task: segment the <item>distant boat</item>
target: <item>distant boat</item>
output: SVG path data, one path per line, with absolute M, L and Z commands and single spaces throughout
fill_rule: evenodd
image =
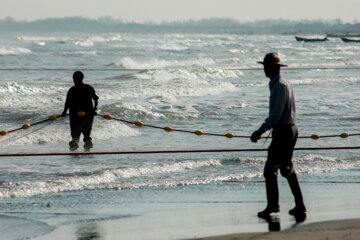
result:
M 359 42 L 360 44 L 360 39 L 354 39 L 343 37 L 341 37 L 342 41 L 345 42 Z
M 327 37 L 321 38 L 307 38 L 295 36 L 295 37 L 297 41 L 310 42 L 319 42 L 328 41 L 328 38 Z

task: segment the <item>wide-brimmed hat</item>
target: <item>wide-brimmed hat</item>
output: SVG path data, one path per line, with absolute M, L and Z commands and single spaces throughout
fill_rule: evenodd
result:
M 256 62 L 264 65 L 276 65 L 282 67 L 286 67 L 289 65 L 283 64 L 280 63 L 280 59 L 277 53 L 267 53 L 269 54 L 265 54 L 267 55 L 265 56 L 263 61 L 260 61 Z

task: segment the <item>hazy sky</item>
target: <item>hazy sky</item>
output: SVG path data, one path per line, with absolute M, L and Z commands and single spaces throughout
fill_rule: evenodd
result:
M 90 18 L 96 18 L 104 16 L 110 16 L 116 19 L 122 19 L 128 21 L 144 22 L 149 20 L 157 22 L 166 21 L 196 19 L 217 17 L 224 18 L 234 18 L 243 22 L 261 19 L 275 19 L 304 20 L 302 19 L 315 20 L 320 19 L 325 20 L 340 19 L 344 22 L 360 21 L 360 0 L 0 0 L 0 20 L 8 16 L 20 20 L 31 20 L 49 18 L 49 17 L 56 18 L 70 16 L 80 16 Z

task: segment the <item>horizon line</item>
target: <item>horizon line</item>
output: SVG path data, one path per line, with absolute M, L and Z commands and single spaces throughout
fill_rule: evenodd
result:
M 236 22 L 238 24 L 248 24 L 255 23 L 272 21 L 273 22 L 280 22 L 282 21 L 292 23 L 314 23 L 318 22 L 330 24 L 359 24 L 360 20 L 355 19 L 351 22 L 342 20 L 341 18 L 325 19 L 320 18 L 314 19 L 310 19 L 306 18 L 302 19 L 298 19 L 274 18 L 265 18 L 245 21 L 237 19 L 233 17 L 205 17 L 196 19 L 192 18 L 173 20 L 145 20 L 141 21 L 137 20 L 131 20 L 119 18 L 115 18 L 111 16 L 91 17 L 79 16 L 73 15 L 75 16 L 52 17 L 48 17 L 33 19 L 17 19 L 13 17 L 9 16 L 0 17 L 0 21 L 13 21 L 19 23 L 30 23 L 49 20 L 75 19 L 81 19 L 95 21 L 112 21 L 115 23 L 122 23 L 127 24 L 131 23 L 140 24 L 147 24 L 158 25 L 176 23 L 181 23 L 198 22 L 216 20 L 224 20 Z

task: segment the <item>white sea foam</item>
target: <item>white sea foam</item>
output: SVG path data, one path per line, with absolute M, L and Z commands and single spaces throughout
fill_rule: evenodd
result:
M 205 167 L 216 167 L 222 165 L 220 161 L 215 159 L 201 160 L 188 160 L 176 162 L 160 162 L 156 163 L 152 162 L 111 169 L 97 170 L 84 173 L 74 173 L 73 176 L 44 181 L 40 180 L 35 181 L 11 182 L 3 182 L 0 191 L 0 199 L 15 197 L 28 197 L 36 195 L 55 193 L 66 191 L 103 188 L 129 189 L 147 186 L 154 187 L 163 186 L 167 187 L 172 186 L 183 186 L 201 184 L 208 184 L 212 182 L 228 180 L 243 180 L 261 177 L 263 165 L 266 159 L 262 158 L 239 157 L 231 160 L 231 162 L 240 163 L 243 171 L 236 173 L 231 172 L 227 173 L 208 173 L 205 175 L 197 175 L 190 178 L 187 175 L 175 174 L 187 171 L 199 169 Z M 296 171 L 301 174 L 335 171 L 339 169 L 344 169 L 351 168 L 357 165 L 358 161 L 353 162 L 349 160 L 310 154 L 294 159 Z M 160 178 L 164 174 L 170 174 L 172 178 Z
M 61 88 L 53 87 L 54 86 L 38 87 L 29 85 L 25 85 L 16 83 L 7 83 L 0 86 L 0 92 L 3 93 L 7 93 L 26 94 L 32 94 L 47 93 L 54 94 L 54 93 L 59 91 L 59 90 L 63 91 L 65 89 Z
M 48 144 L 61 143 L 67 143 L 71 139 L 68 119 L 67 117 L 65 121 L 63 118 L 59 118 L 55 123 L 51 121 L 43 124 L 32 127 L 30 129 L 17 131 L 18 132 L 11 133 L 1 138 L 1 148 L 14 145 L 21 145 L 19 146 L 28 145 Z M 96 117 L 93 124 L 92 137 L 94 141 L 98 141 L 107 140 L 113 138 L 136 136 L 140 135 L 139 131 L 124 124 L 116 121 L 109 121 L 99 117 Z
M 347 83 L 356 83 L 360 81 L 360 77 L 351 77 L 335 78 L 327 77 L 329 78 L 325 78 L 319 77 L 321 78 L 309 78 L 295 79 L 291 79 L 291 84 L 298 85 L 306 84 L 321 83 L 342 82 Z
M 0 93 L 2 93 L 2 97 L 0 97 L 0 106 L 7 107 L 14 107 L 16 106 L 22 108 L 49 108 L 49 106 L 58 105 L 63 105 L 66 95 L 66 89 L 52 86 L 47 86 L 41 87 L 21 84 L 15 83 L 7 83 L 0 86 Z
M 143 118 L 162 118 L 166 117 L 162 114 L 153 110 L 151 107 L 146 107 L 139 104 L 133 103 L 116 103 L 112 104 L 103 106 L 103 111 L 107 113 L 117 114 L 117 115 L 134 117 Z
M 218 78 L 234 77 L 234 73 L 220 70 L 197 70 L 193 71 L 176 69 L 174 70 L 157 70 L 136 74 L 137 79 L 141 80 L 138 85 L 133 84 L 132 88 L 122 88 L 121 86 L 116 90 L 105 90 L 101 98 L 105 100 L 128 98 L 147 98 L 156 96 L 162 98 L 165 102 L 168 101 L 172 102 L 174 100 L 178 97 L 189 96 L 196 96 L 217 95 L 227 91 L 234 91 L 238 89 L 234 84 L 224 81 L 219 81 Z
M 23 41 L 38 42 L 51 41 L 55 41 L 58 40 L 54 37 L 47 37 L 31 36 L 18 36 L 20 37 L 15 37 L 16 40 Z
M 228 52 L 233 53 L 239 53 L 243 54 L 247 52 L 248 52 L 248 50 L 240 49 L 232 49 L 228 50 Z
M 84 39 L 86 40 L 80 40 L 75 42 L 74 44 L 77 46 L 86 47 L 90 47 L 94 46 L 94 41 L 89 39 Z
M 94 42 L 119 42 L 123 41 L 123 39 L 121 35 L 119 34 L 115 34 L 117 35 L 101 36 L 92 36 L 87 38 L 87 40 L 90 40 Z
M 0 47 L 0 55 L 18 55 L 31 54 L 32 52 L 31 50 L 26 48 L 20 47 Z
M 337 157 L 330 157 L 318 155 L 310 154 L 299 157 L 295 157 L 294 161 L 296 165 L 296 171 L 302 174 L 316 173 L 336 171 L 340 169 L 349 169 L 358 166 L 359 162 L 359 161 L 350 160 Z
M 183 51 L 188 49 L 188 46 L 184 45 L 184 44 L 168 43 L 169 44 L 164 44 L 158 47 L 160 48 L 158 49 L 173 51 Z
M 233 84 L 225 82 L 207 81 L 203 80 L 197 81 L 191 81 L 187 80 L 180 84 L 166 84 L 164 83 L 160 85 L 140 86 L 136 88 L 132 89 L 120 89 L 115 92 L 113 91 L 104 91 L 103 94 L 102 99 L 107 100 L 123 98 L 140 98 L 138 97 L 146 98 L 154 96 L 161 97 L 165 102 L 169 100 L 171 102 L 177 98 L 175 97 L 198 96 L 217 95 L 226 91 L 234 91 L 237 89 Z M 177 81 L 183 81 L 178 79 Z
M 303 174 L 320 173 L 337 171 L 340 169 L 350 169 L 358 166 L 360 162 L 360 158 L 353 158 L 349 159 L 338 157 L 332 157 L 320 155 L 309 154 L 293 158 L 294 167 L 295 171 L 299 174 Z M 231 159 L 230 158 L 230 163 L 239 163 L 246 172 L 246 174 L 253 174 L 250 176 L 257 177 L 262 177 L 262 173 L 266 158 L 252 157 L 236 157 Z M 231 178 L 237 179 L 239 176 L 232 176 Z M 229 174 L 233 174 L 230 170 Z
M 215 65 L 215 61 L 213 59 L 209 58 L 203 58 L 187 60 L 180 61 L 174 60 L 168 60 L 153 58 L 149 60 L 143 61 L 134 60 L 134 59 L 129 57 L 125 57 L 123 58 L 122 58 L 118 61 L 114 63 L 113 64 L 121 68 L 126 69 L 150 69 L 167 68 L 186 67 L 199 67 L 213 66 Z
M 71 56 L 72 55 L 86 55 L 93 56 L 98 55 L 99 52 L 97 51 L 66 51 L 64 52 L 60 52 L 59 55 Z
M 34 44 L 38 46 L 44 46 L 47 44 L 44 42 L 35 42 Z
M 124 167 L 116 169 L 104 170 L 97 170 L 91 173 L 86 173 L 87 176 L 80 176 L 84 174 L 76 174 L 76 176 L 54 180 L 40 181 L 11 182 L 3 183 L 0 192 L 0 199 L 15 197 L 28 197 L 36 195 L 55 193 L 66 191 L 82 190 L 86 189 L 103 188 L 132 188 L 139 187 L 139 182 L 138 180 L 122 183 L 120 182 L 126 179 L 159 174 L 179 172 L 210 166 L 217 166 L 221 165 L 220 161 L 211 159 L 207 160 L 199 161 L 187 161 L 143 164 L 138 166 Z M 143 181 L 143 185 L 159 185 L 157 182 L 148 182 L 145 184 Z

